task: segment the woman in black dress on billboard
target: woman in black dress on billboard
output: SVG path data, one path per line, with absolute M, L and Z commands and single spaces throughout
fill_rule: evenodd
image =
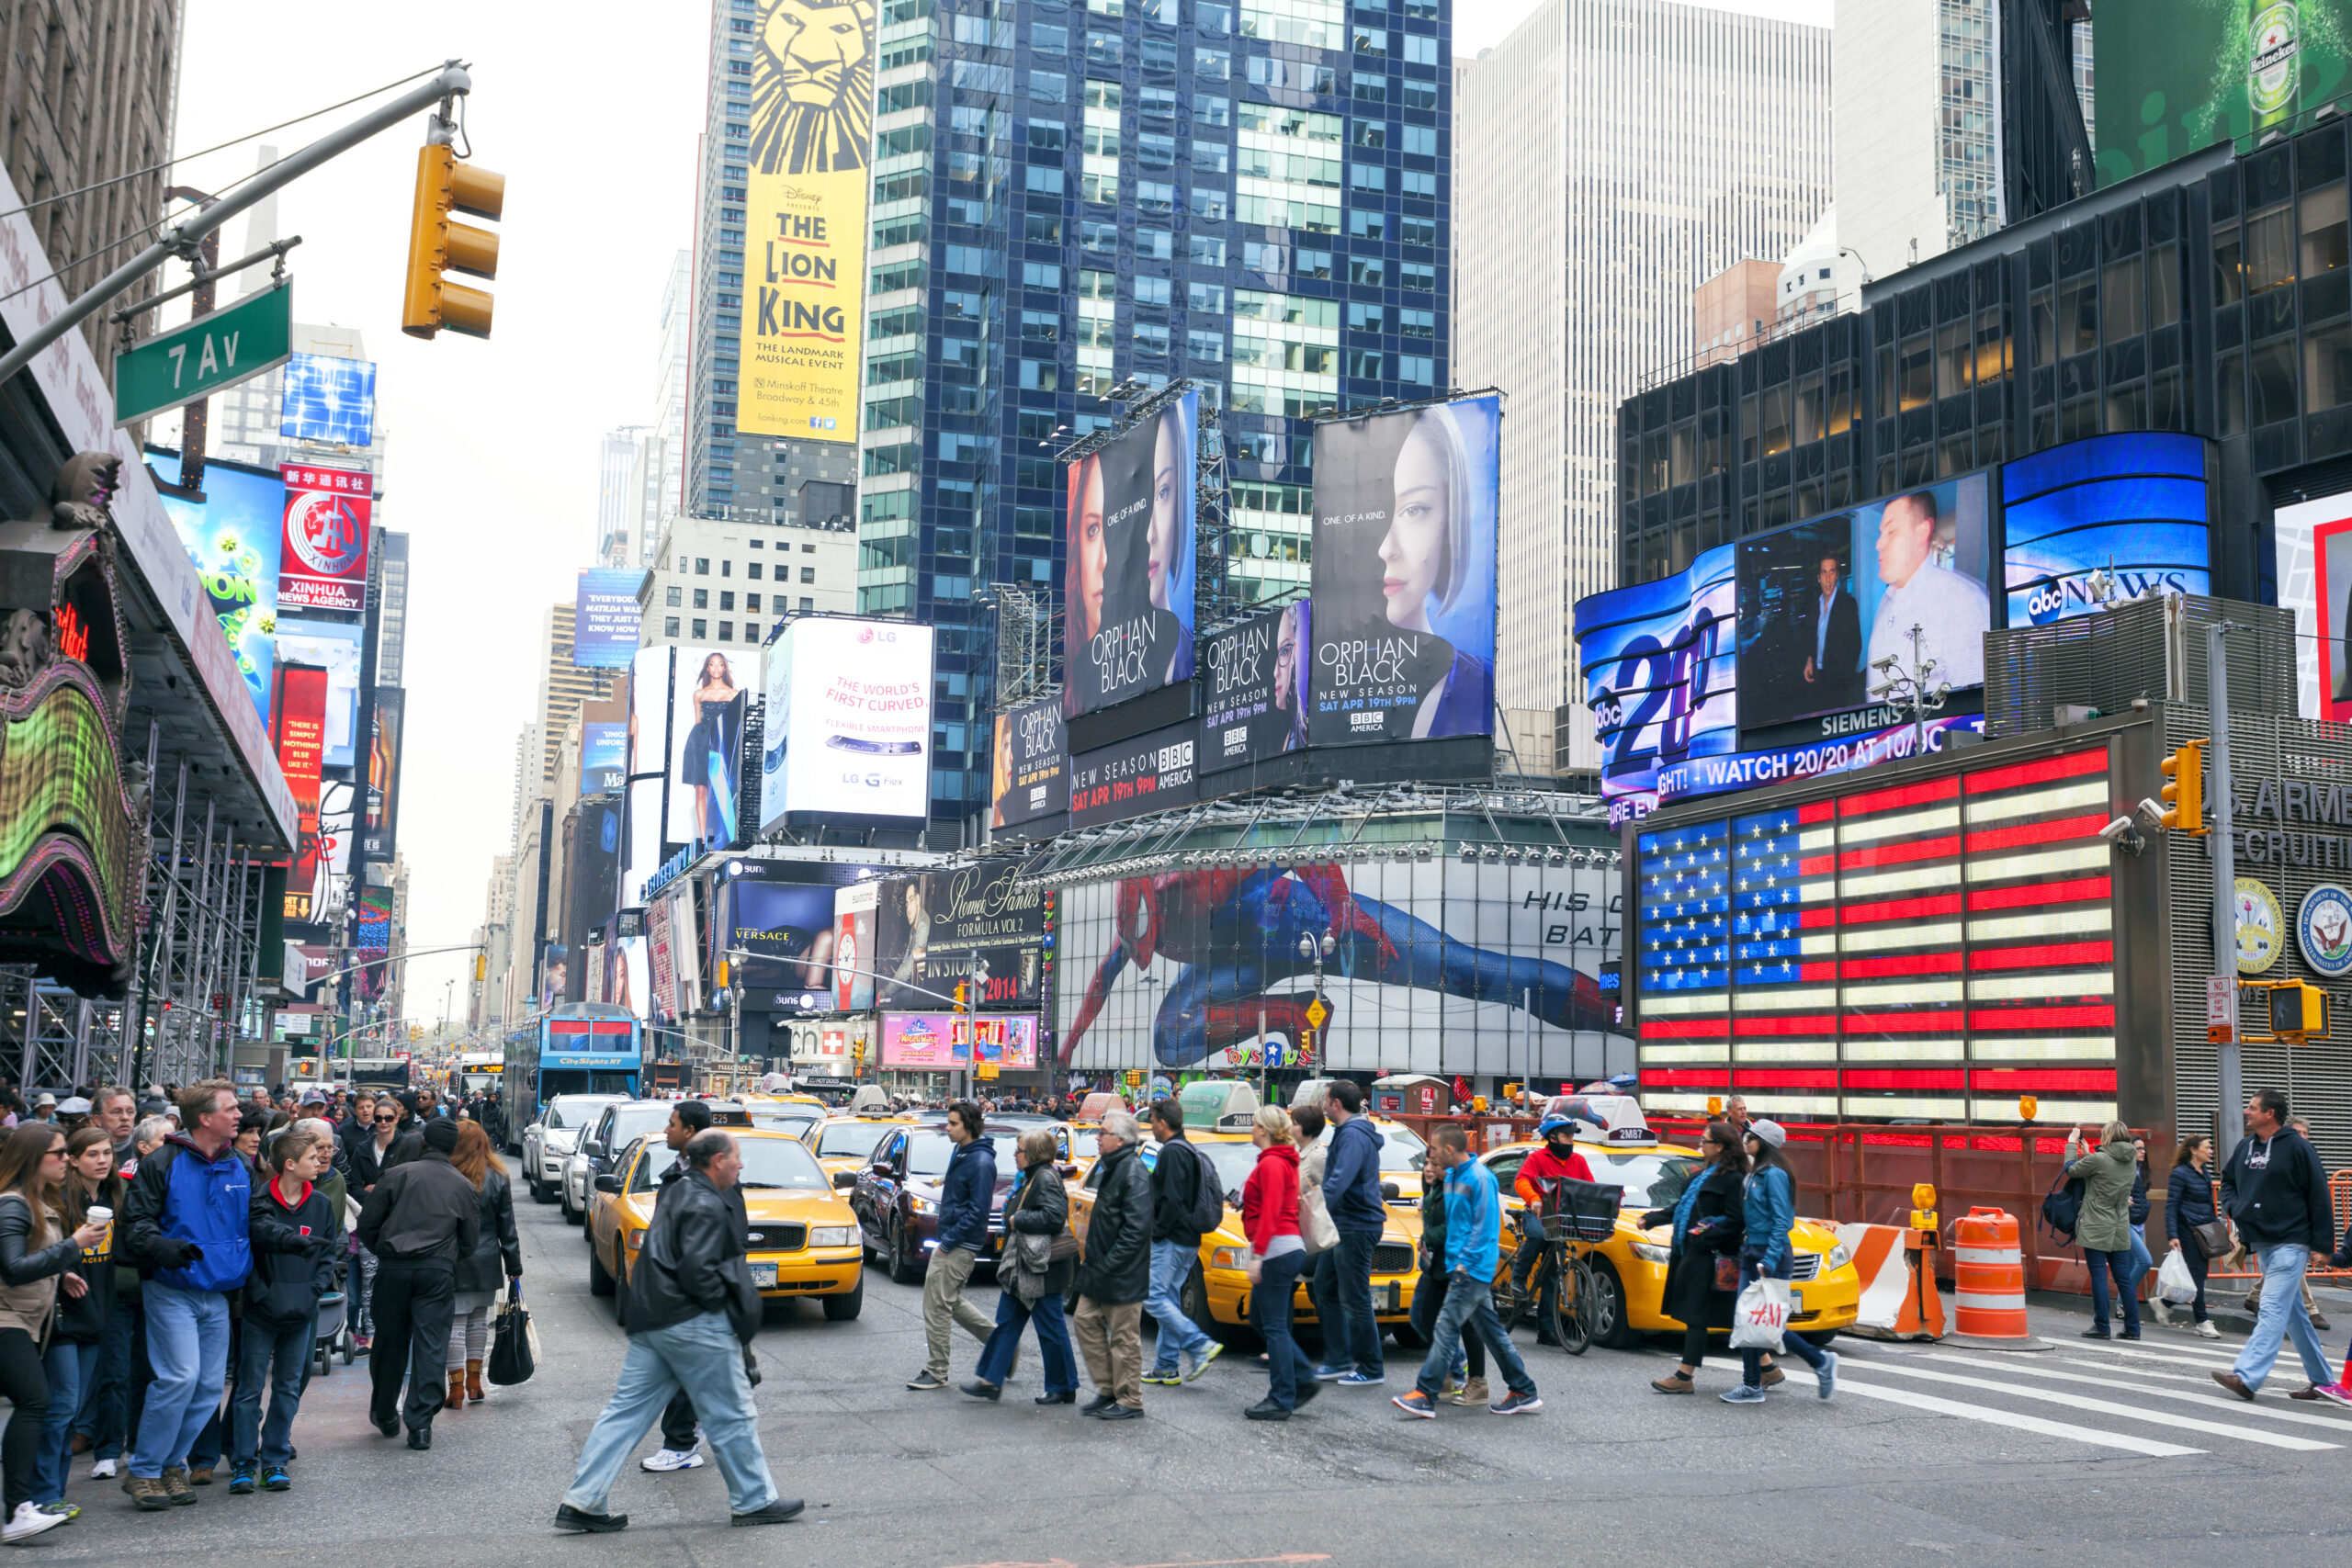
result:
M 722 841 L 733 839 L 731 829 L 721 835 L 722 823 L 714 821 L 711 782 L 714 762 L 718 766 L 717 774 L 731 791 L 736 773 L 734 752 L 741 732 L 739 713 L 733 706 L 742 695 L 733 682 L 728 657 L 715 650 L 707 657 L 696 686 L 690 696 L 695 716 L 682 752 L 680 782 L 694 788 L 696 830 L 704 839 Z

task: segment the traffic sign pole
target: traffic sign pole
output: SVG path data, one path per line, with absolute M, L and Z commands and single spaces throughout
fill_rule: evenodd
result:
M 2215 978 L 2228 980 L 2234 995 L 2238 953 L 2233 856 L 2225 638 L 2232 626 L 2225 621 L 2207 627 L 2211 788 L 2215 827 L 2210 837 L 2213 864 Z M 2226 1161 L 2241 1137 L 2244 1100 L 2241 1050 L 2236 1039 L 2218 1043 L 2218 1141 L 2222 1160 Z

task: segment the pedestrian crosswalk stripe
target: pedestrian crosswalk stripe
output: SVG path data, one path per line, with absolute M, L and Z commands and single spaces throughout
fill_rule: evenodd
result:
M 2058 1371 L 2020 1360 L 1996 1360 L 1973 1356 L 1937 1352 L 1928 1359 L 1961 1365 L 2007 1371 L 2044 1379 L 2132 1392 L 2281 1421 L 2333 1428 L 2352 1437 L 2352 1419 L 2273 1407 L 2265 1403 L 2248 1404 L 2233 1397 L 2143 1384 L 2114 1377 L 2098 1377 Z
M 1855 1381 L 1842 1371 L 1837 1382 L 1839 1393 L 1851 1393 L 1942 1415 L 2157 1457 L 2176 1457 L 2200 1454 L 2207 1450 L 2060 1422 L 2038 1416 L 1951 1400 L 1904 1389 L 1883 1387 Z
M 2115 1356 L 2120 1359 L 2164 1362 L 2209 1370 L 2224 1370 L 2234 1364 L 2235 1353 L 2218 1352 L 2204 1356 L 2194 1357 L 2147 1350 L 2132 1346 L 2117 1347 L 2098 1341 L 2084 1341 L 2078 1348 Z
M 1908 1366 L 1892 1360 L 1871 1359 L 1871 1371 L 1990 1392 L 2014 1397 L 2064 1405 L 2077 1412 L 2095 1413 L 2300 1451 L 2313 1451 L 2339 1448 L 2343 1445 L 2255 1429 L 2075 1395 L 2070 1393 Z

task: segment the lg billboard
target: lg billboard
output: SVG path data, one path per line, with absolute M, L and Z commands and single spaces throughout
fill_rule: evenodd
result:
M 922 818 L 928 814 L 933 628 L 906 622 L 812 616 L 791 621 L 771 655 L 767 678 L 761 814 L 763 829 L 777 826 L 787 814 L 817 813 L 867 818 Z

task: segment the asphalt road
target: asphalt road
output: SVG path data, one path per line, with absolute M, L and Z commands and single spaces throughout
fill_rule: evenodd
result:
M 1655 1395 L 1646 1385 L 1673 1364 L 1662 1348 L 1569 1358 L 1520 1337 L 1547 1407 L 1530 1418 L 1446 1409 L 1436 1423 L 1410 1419 L 1386 1403 L 1410 1381 L 1399 1360 L 1385 1392 L 1332 1390 L 1286 1426 L 1244 1423 L 1263 1376 L 1238 1353 L 1184 1389 L 1147 1389 L 1148 1420 L 1108 1427 L 1028 1402 L 1039 1389 L 1033 1347 L 1001 1405 L 902 1389 L 923 1361 L 919 1291 L 871 1276 L 860 1321 L 829 1325 L 809 1303 L 775 1310 L 760 1340 L 762 1437 L 780 1485 L 809 1505 L 798 1523 L 732 1531 L 716 1466 L 662 1477 L 628 1470 L 613 1496 L 633 1525 L 614 1538 L 560 1537 L 548 1527 L 584 1435 L 610 1392 L 623 1347 L 607 1303 L 587 1295 L 584 1247 L 551 1205 L 522 1211 L 527 1290 L 545 1351 L 533 1382 L 440 1418 L 430 1454 L 378 1438 L 366 1422 L 365 1361 L 313 1382 L 296 1429 L 295 1489 L 240 1499 L 206 1488 L 199 1506 L 142 1516 L 79 1459 L 69 1494 L 86 1512 L 27 1550 L 54 1562 L 332 1564 L 354 1555 L 394 1568 L 530 1568 L 560 1562 L 820 1562 L 828 1568 L 1204 1568 L 1208 1564 L 1447 1565 L 1607 1561 L 1857 1563 L 2127 1560 L 2134 1566 L 2312 1561 L 2345 1543 L 2352 1412 L 2290 1401 L 2291 1357 L 2254 1406 L 2228 1398 L 2208 1376 L 2230 1350 L 2159 1328 L 2139 1348 L 2083 1346 L 2083 1316 L 2036 1307 L 2036 1324 L 2059 1348 L 2030 1358 L 1939 1348 L 1848 1344 L 1839 1396 L 1823 1404 L 1801 1370 L 1760 1408 L 1720 1404 L 1736 1371 L 1710 1362 L 1698 1398 Z M 958 1336 L 954 1375 L 967 1376 L 978 1346 Z

